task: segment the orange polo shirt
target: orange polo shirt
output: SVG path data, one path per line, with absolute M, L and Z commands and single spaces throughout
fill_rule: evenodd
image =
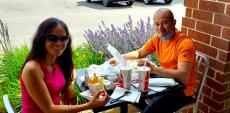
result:
M 195 54 L 195 47 L 191 38 L 185 35 L 176 29 L 174 34 L 169 40 L 165 41 L 161 40 L 156 34 L 143 46 L 146 50 L 152 53 L 156 51 L 160 65 L 160 67 L 162 67 L 166 69 L 172 69 L 170 70 L 177 69 L 177 63 L 180 62 L 191 62 L 192 64 L 192 69 L 190 74 L 189 79 L 186 83 L 184 83 L 186 87 L 184 91 L 185 95 L 188 96 L 192 96 L 194 93 L 196 85 L 196 74 L 195 67 L 196 63 Z

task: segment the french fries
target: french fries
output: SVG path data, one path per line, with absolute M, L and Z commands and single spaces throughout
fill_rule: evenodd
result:
M 92 78 L 87 81 L 89 89 L 92 94 L 93 95 L 97 93 L 98 91 L 103 90 L 104 90 L 103 79 L 104 78 L 96 76 L 96 74 L 94 74 L 93 78 Z
M 96 76 L 96 74 L 94 74 L 93 78 L 88 80 L 87 82 L 88 84 L 92 84 L 101 83 L 102 82 L 103 84 L 103 78 L 101 77 Z

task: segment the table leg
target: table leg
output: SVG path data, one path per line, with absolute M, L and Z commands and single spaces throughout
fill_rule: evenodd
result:
M 128 105 L 129 104 L 125 103 L 121 105 L 120 108 L 120 113 L 128 113 Z

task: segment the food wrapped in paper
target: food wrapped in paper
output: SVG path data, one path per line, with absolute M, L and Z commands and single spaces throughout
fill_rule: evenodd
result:
M 90 79 L 87 80 L 89 81 L 86 81 L 88 85 L 90 91 L 92 95 L 95 95 L 98 91 L 103 90 L 104 90 L 103 79 L 102 77 L 95 76 L 97 75 L 95 73 L 94 76 Z

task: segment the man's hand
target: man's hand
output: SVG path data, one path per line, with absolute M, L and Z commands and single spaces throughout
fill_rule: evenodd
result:
M 146 59 L 138 59 L 136 60 L 138 64 L 136 65 L 139 66 L 144 66 L 146 62 L 146 66 L 149 67 L 150 67 L 152 73 L 154 73 L 155 69 L 157 66 L 153 63 L 150 61 Z
M 114 58 L 111 58 L 109 61 L 109 62 L 112 66 L 116 66 L 119 62 Z

